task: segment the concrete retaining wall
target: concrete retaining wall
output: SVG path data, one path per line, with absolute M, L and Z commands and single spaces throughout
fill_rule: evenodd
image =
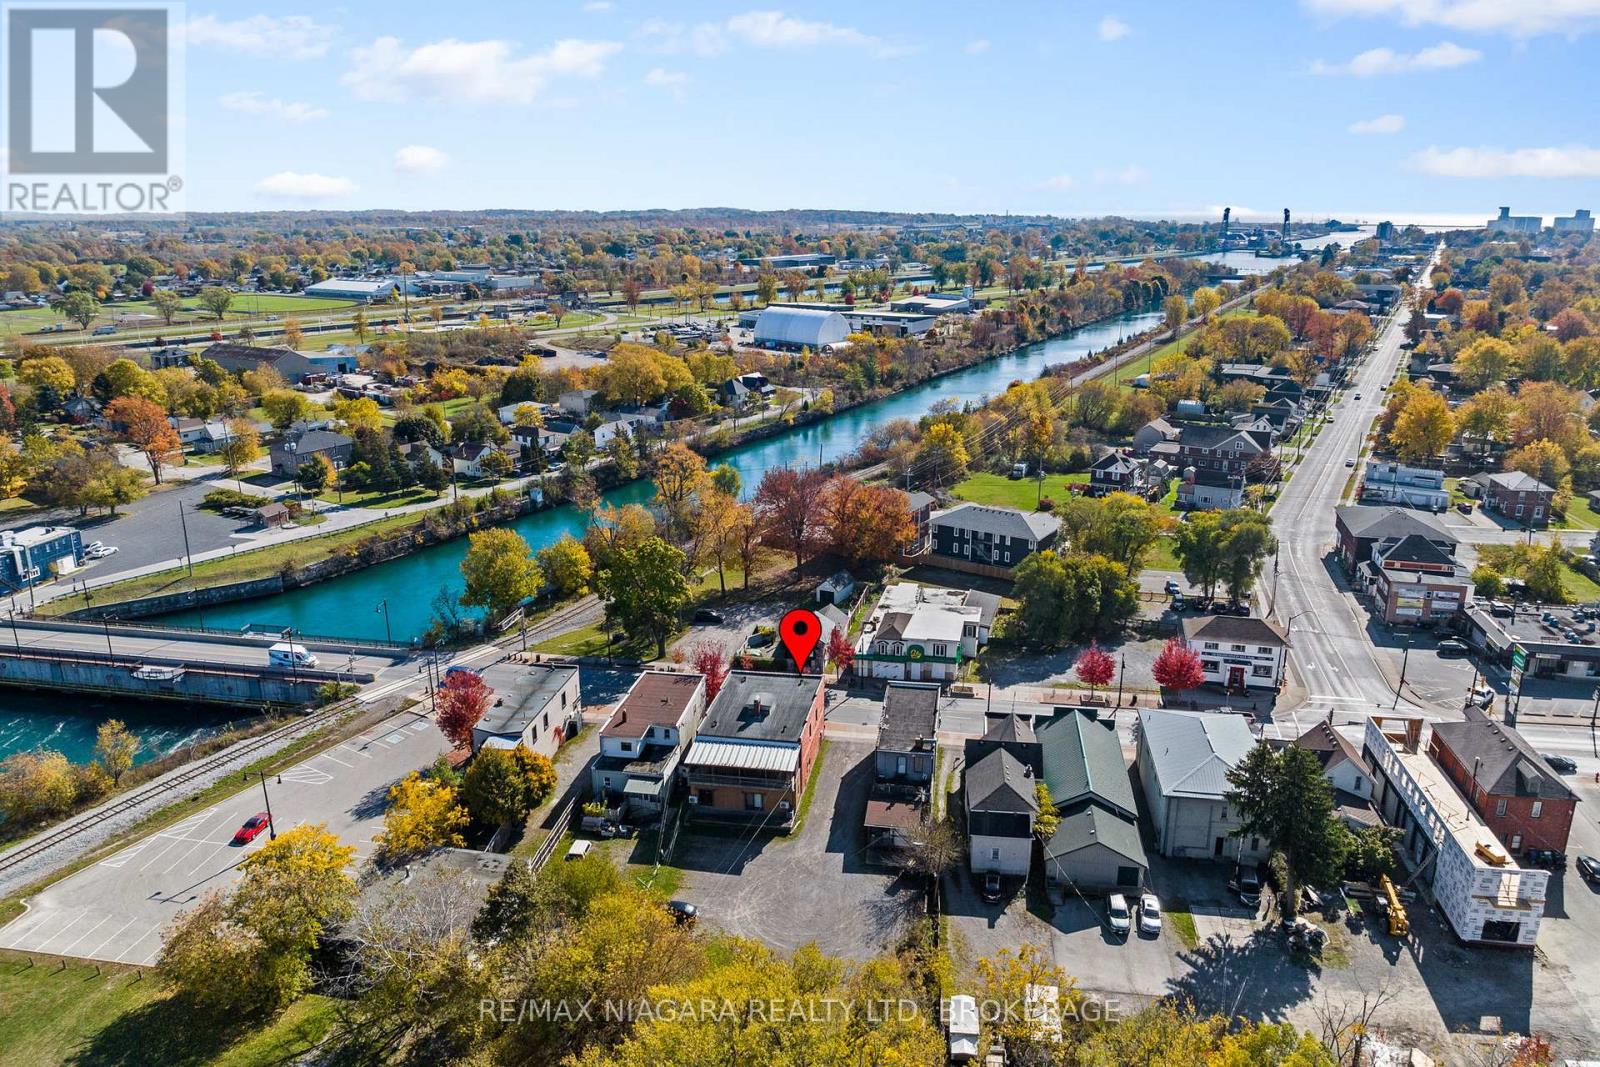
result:
M 141 699 L 163 699 L 236 706 L 262 707 L 272 705 L 298 707 L 315 701 L 317 687 L 326 679 L 232 672 L 187 670 L 176 680 L 153 680 L 134 677 L 131 664 L 98 662 L 89 659 L 39 658 L 8 655 L 0 658 L 0 685 L 113 694 Z

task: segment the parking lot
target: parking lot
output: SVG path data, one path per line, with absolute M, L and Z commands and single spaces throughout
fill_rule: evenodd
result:
M 918 907 L 923 896 L 892 871 L 868 865 L 861 841 L 861 825 L 871 773 L 872 744 L 833 740 L 826 750 L 803 825 L 792 836 L 757 834 L 732 828 L 685 831 L 673 861 L 685 871 L 680 895 L 696 904 L 705 922 L 735 935 L 755 939 L 786 952 L 813 941 L 826 953 L 864 959 L 891 947 L 907 916 Z
M 151 965 L 159 955 L 162 929 L 205 893 L 229 887 L 244 856 L 268 842 L 264 833 L 242 848 L 229 843 L 243 821 L 265 808 L 260 783 L 134 843 L 42 891 L 27 901 L 27 912 L 0 930 L 0 948 L 64 955 L 136 965 Z M 413 769 L 427 765 L 450 746 L 428 717 L 408 711 L 265 780 L 277 831 L 308 822 L 323 822 L 344 844 L 356 846 L 358 864 L 372 854 L 373 838 L 380 830 L 389 786 Z

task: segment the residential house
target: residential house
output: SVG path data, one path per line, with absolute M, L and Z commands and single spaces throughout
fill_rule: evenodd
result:
M 1364 503 L 1391 504 L 1442 512 L 1450 505 L 1450 493 L 1444 487 L 1444 470 L 1416 467 L 1394 462 L 1372 462 L 1363 470 L 1360 497 Z
M 182 447 L 203 454 L 213 453 L 221 449 L 231 437 L 225 421 L 178 416 L 169 416 L 168 421 L 176 432 Z
M 254 346 L 233 342 L 219 341 L 211 344 L 199 354 L 199 359 L 210 359 L 231 373 L 268 369 L 276 371 L 291 385 L 298 383 L 308 376 L 321 372 L 321 368 L 309 357 L 291 348 L 279 346 Z
M 62 405 L 62 409 L 70 422 L 76 425 L 82 425 L 93 422 L 100 417 L 103 406 L 97 398 L 77 395 L 68 398 Z
M 908 582 L 894 582 L 886 587 L 856 642 L 854 669 L 861 676 L 887 680 L 950 682 L 957 678 L 963 661 L 973 658 L 988 641 L 999 606 L 999 597 L 978 591 L 945 589 Z
M 863 822 L 870 848 L 893 851 L 904 849 L 915 843 L 924 820 L 937 760 L 936 729 L 940 689 L 937 685 L 890 683 L 886 688 L 874 757 L 874 784 L 868 796 Z
M 733 408 L 743 408 L 760 406 L 770 401 L 776 392 L 776 387 L 761 373 L 754 372 L 737 375 L 723 382 L 718 391 L 718 399 L 723 405 Z
M 500 405 L 496 410 L 497 419 L 500 423 L 509 427 L 516 425 L 519 411 L 524 408 L 529 408 L 543 416 L 548 414 L 544 409 L 544 405 L 531 401 L 524 401 Z
M 1175 504 L 1178 508 L 1190 510 L 1228 509 L 1242 506 L 1245 482 L 1253 473 L 1263 470 L 1271 461 L 1271 431 L 1237 429 L 1227 425 L 1186 425 L 1180 433 L 1176 460 L 1180 478 Z
M 803 667 L 805 672 L 825 674 L 829 666 L 828 650 L 836 630 L 848 630 L 849 620 L 847 614 L 835 604 L 818 605 L 814 611 L 820 627 L 817 642 L 812 648 Z M 774 668 L 780 670 L 792 670 L 797 669 L 788 650 L 781 642 L 770 652 Z
M 1154 829 L 1157 852 L 1169 858 L 1211 859 L 1252 863 L 1264 859 L 1270 850 L 1268 843 L 1257 836 L 1237 834 L 1241 819 L 1225 798 L 1232 788 L 1227 777 L 1257 742 L 1244 717 L 1232 714 L 1140 709 L 1137 764 L 1145 798 L 1145 806 Z
M 993 716 L 983 737 L 965 741 L 963 787 L 971 870 L 978 874 L 993 872 L 1009 876 L 1027 876 L 1031 867 L 1034 825 L 1039 811 L 1038 785 L 1042 759 L 1039 743 L 1028 720 L 1016 715 Z
M 824 676 L 732 671 L 713 701 L 683 761 L 682 773 L 696 817 L 724 817 L 758 821 L 766 827 L 786 827 L 791 824 L 819 750 L 824 728 Z
M 1361 753 L 1374 773 L 1374 803 L 1384 821 L 1400 831 L 1399 849 L 1418 889 L 1427 893 L 1462 942 L 1527 947 L 1535 945 L 1545 909 L 1549 873 L 1520 867 L 1437 762 L 1420 749 L 1421 719 L 1378 715 L 1367 719 Z
M 301 464 L 314 456 L 323 455 L 332 463 L 335 470 L 342 470 L 350 461 L 353 451 L 353 440 L 346 435 L 328 430 L 310 430 L 298 435 L 288 436 L 271 446 L 269 453 L 271 470 L 280 477 L 293 479 Z
M 499 453 L 508 457 L 514 469 L 519 457 L 517 453 L 508 453 L 506 449 L 499 445 L 480 442 L 462 442 L 445 447 L 445 453 L 449 458 L 453 469 L 456 474 L 471 478 L 481 478 L 491 476 L 484 470 L 483 461 L 492 453 Z
M 1516 729 L 1495 720 L 1474 705 L 1467 705 L 1463 721 L 1435 722 L 1426 751 L 1473 806 L 1474 811 L 1514 856 L 1535 848 L 1565 853 L 1579 797 Z
M 1481 498 L 1483 507 L 1487 510 L 1527 527 L 1541 529 L 1549 523 L 1555 489 L 1519 470 L 1476 474 L 1464 480 L 1463 487 L 1470 483 Z
M 0 591 L 10 592 L 77 570 L 83 563 L 83 545 L 81 533 L 75 528 L 34 526 L 18 530 L 0 531 Z
M 1340 557 L 1347 571 L 1354 573 L 1365 561 L 1370 560 L 1374 546 L 1383 541 L 1398 541 L 1413 533 L 1422 536 L 1453 559 L 1458 541 L 1435 518 L 1394 506 L 1347 505 L 1335 508 L 1335 519 Z
M 400 443 L 397 447 L 400 454 L 410 464 L 414 466 L 425 460 L 430 466 L 437 467 L 446 465 L 445 456 L 429 442 L 424 440 Z
M 1332 726 L 1331 717 L 1313 725 L 1293 741 L 1294 746 L 1311 752 L 1317 759 L 1333 790 L 1335 813 L 1354 829 L 1377 824 L 1379 820 L 1372 803 L 1373 777 L 1357 745 Z
M 575 667 L 534 665 L 524 667 L 511 686 L 496 697 L 494 703 L 473 728 L 472 745 L 474 753 L 485 746 L 507 748 L 521 747 L 552 758 L 558 748 L 580 728 L 579 670 Z
M 1131 445 L 1135 455 L 1149 455 L 1155 446 L 1165 443 L 1177 444 L 1181 432 L 1164 418 L 1157 418 L 1144 425 L 1134 434 Z M 1176 459 L 1177 451 L 1174 447 L 1171 454 Z
M 1149 866 L 1139 830 L 1135 795 L 1113 721 L 1099 719 L 1096 708 L 1067 708 L 1033 725 L 1041 749 L 1042 777 L 1059 819 L 1058 828 L 1042 848 L 1047 884 L 1072 887 L 1080 893 L 1109 892 L 1137 892 L 1145 882 Z
M 1356 569 L 1355 576 L 1363 591 L 1372 597 L 1374 608 L 1386 622 L 1413 625 L 1453 618 L 1463 612 L 1471 601 L 1473 585 L 1466 568 L 1424 534 L 1413 533 L 1376 540 L 1369 558 Z
M 558 402 L 561 409 L 581 420 L 598 406 L 599 395 L 598 390 L 590 389 L 577 389 L 564 392 L 559 395 Z
M 957 560 L 1010 570 L 1032 553 L 1052 548 L 1061 526 L 1058 518 L 1042 512 L 1024 512 L 1010 508 L 964 503 L 952 508 L 934 512 L 931 516 L 932 542 L 931 552 L 936 560 Z
M 1281 626 L 1266 619 L 1228 615 L 1184 616 L 1182 626 L 1185 645 L 1200 657 L 1205 682 L 1223 686 L 1230 692 L 1243 692 L 1250 688 L 1275 689 L 1279 683 L 1287 647 L 1287 634 Z
M 639 675 L 599 734 L 600 751 L 590 768 L 592 793 L 610 808 L 622 807 L 624 815 L 643 816 L 658 814 L 665 804 L 682 754 L 692 740 L 706 706 L 705 679 L 701 674 L 649 670 Z
M 1137 456 L 1130 450 L 1109 450 L 1091 465 L 1087 494 L 1097 497 L 1116 492 L 1126 493 L 1143 498 L 1164 495 L 1170 472 L 1165 463 L 1158 459 Z

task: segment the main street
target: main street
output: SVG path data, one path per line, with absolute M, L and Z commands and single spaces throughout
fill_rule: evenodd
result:
M 1334 513 L 1354 472 L 1345 461 L 1358 458 L 1369 428 L 1383 407 L 1386 389 L 1401 363 L 1404 304 L 1383 329 L 1341 401 L 1330 407 L 1330 418 L 1277 500 L 1270 517 L 1280 548 L 1262 582 L 1271 617 L 1290 629 L 1290 665 L 1306 694 L 1303 704 L 1278 714 L 1298 722 L 1324 717 L 1329 713 L 1366 712 L 1395 705 L 1397 680 L 1369 638 L 1366 614 L 1341 587 L 1340 568 L 1333 555 L 1336 538 Z M 1402 698 L 1399 706 L 1416 711 L 1430 711 Z M 1427 278 L 1431 265 L 1418 275 Z

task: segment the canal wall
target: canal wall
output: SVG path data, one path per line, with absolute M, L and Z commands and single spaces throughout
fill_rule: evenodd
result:
M 322 671 L 293 674 L 245 668 L 193 667 L 182 662 L 141 656 L 136 662 L 125 657 L 81 651 L 65 652 L 30 648 L 0 652 L 0 685 L 47 690 L 66 690 L 80 695 L 88 692 L 145 700 L 163 700 L 247 707 L 300 707 L 316 701 L 318 687 L 329 681 L 371 682 L 372 674 L 339 675 Z M 152 667 L 183 668 L 165 677 L 139 677 L 134 670 Z

